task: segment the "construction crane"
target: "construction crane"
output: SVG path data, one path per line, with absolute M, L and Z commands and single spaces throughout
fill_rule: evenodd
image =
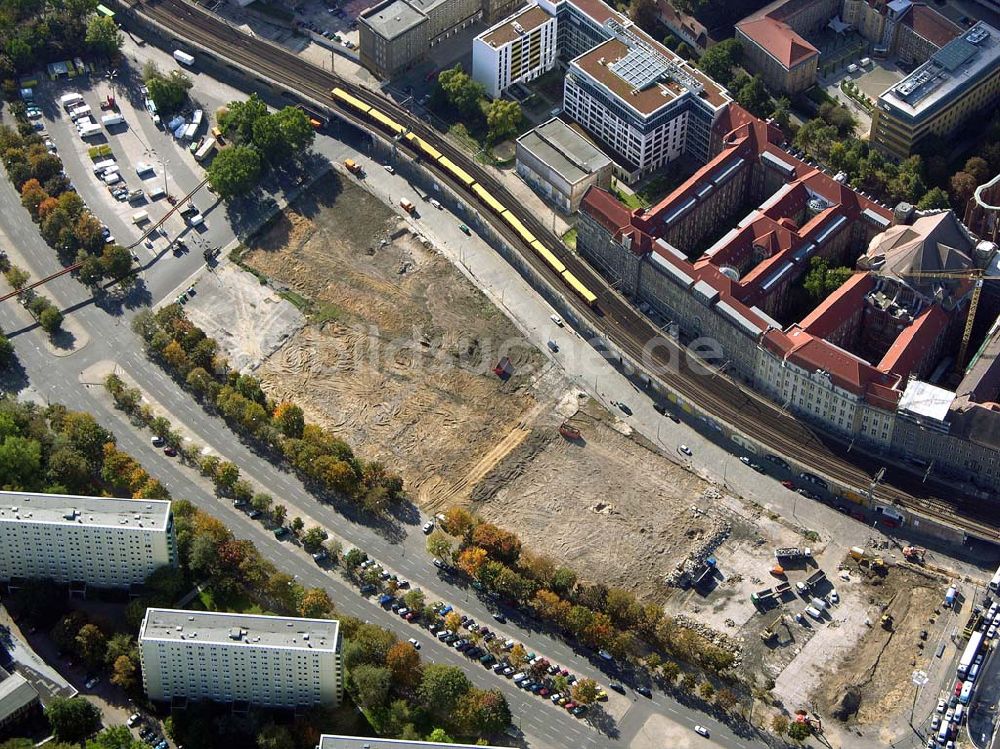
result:
M 956 361 L 956 370 L 960 372 L 964 364 L 982 288 L 984 281 L 1000 281 L 1000 277 L 994 276 L 986 276 L 985 270 L 977 268 L 952 271 L 907 271 L 897 274 L 903 278 L 969 280 L 973 282 L 973 290 L 960 348 Z

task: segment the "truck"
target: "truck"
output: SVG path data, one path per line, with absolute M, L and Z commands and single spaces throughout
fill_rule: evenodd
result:
M 821 582 L 826 578 L 824 571 L 819 570 L 814 573 L 805 581 L 807 586 L 812 587 L 817 585 Z
M 407 199 L 404 198 L 399 200 L 400 204 L 404 211 L 410 214 L 413 214 L 415 210 L 415 206 Z
M 774 555 L 777 560 L 785 559 L 792 560 L 804 558 L 812 556 L 811 548 L 783 547 L 779 547 L 774 550 Z
M 212 154 L 216 147 L 216 139 L 208 136 L 195 153 L 194 157 L 199 163 Z
M 101 123 L 106 128 L 124 124 L 126 119 L 119 113 L 115 114 L 109 114 L 101 117 Z
M 353 174 L 359 176 L 363 176 L 363 170 L 361 166 L 351 159 L 346 159 L 344 162 L 345 167 Z
M 81 139 L 85 139 L 93 137 L 102 133 L 102 127 L 94 123 L 85 126 L 79 130 L 79 135 Z
M 84 100 L 81 94 L 75 92 L 71 92 L 60 97 L 60 104 L 67 112 L 83 104 Z
M 184 65 L 189 67 L 194 65 L 195 59 L 192 55 L 181 50 L 173 50 L 173 56 L 176 61 Z
M 947 589 L 944 601 L 944 605 L 949 608 L 953 607 L 956 599 L 957 593 L 957 589 L 955 586 L 951 586 Z
M 983 631 L 977 631 L 972 633 L 956 669 L 958 677 L 964 679 L 969 669 L 973 663 L 981 647 L 984 635 Z

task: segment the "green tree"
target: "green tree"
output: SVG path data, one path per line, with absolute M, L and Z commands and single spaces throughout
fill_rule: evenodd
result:
M 81 697 L 53 699 L 45 709 L 45 714 L 57 740 L 72 743 L 77 743 L 85 739 L 96 731 L 101 726 L 101 714 L 99 709 L 87 700 Z
M 20 489 L 30 489 L 36 487 L 40 475 L 41 465 L 41 444 L 37 441 L 14 435 L 10 435 L 5 437 L 0 445 L 0 478 L 4 487 L 15 490 Z
M 655 29 L 659 22 L 659 12 L 655 0 L 632 0 L 629 6 L 629 13 L 631 20 L 643 30 L 648 33 L 652 33 Z
M 55 307 L 50 305 L 43 310 L 39 316 L 39 323 L 43 330 L 51 336 L 58 332 L 61 328 L 64 319 L 62 313 Z
M 269 513 L 274 499 L 268 494 L 261 492 L 256 494 L 255 494 L 251 502 L 253 509 L 265 514 Z
M 781 714 L 777 714 L 772 717 L 771 724 L 772 731 L 777 735 L 780 736 L 784 735 L 789 729 L 789 721 L 787 717 Z
M 289 526 L 293 534 L 298 537 L 304 527 L 304 522 L 301 517 L 297 516 L 292 519 Z
M 366 664 L 360 664 L 351 671 L 350 677 L 355 689 L 356 697 L 359 705 L 367 709 L 381 708 L 387 705 L 389 695 L 392 685 L 392 679 L 390 671 L 385 667 Z
M 584 678 L 577 681 L 572 688 L 572 696 L 574 701 L 586 705 L 591 704 L 597 700 L 599 687 L 593 679 L 588 678 Z
M 267 107 L 257 94 L 252 94 L 249 98 L 243 101 L 234 101 L 230 102 L 225 112 L 218 117 L 219 127 L 228 138 L 239 144 L 249 144 L 253 142 L 255 125 L 258 121 L 266 119 L 270 116 Z
M 852 269 L 845 267 L 830 268 L 826 259 L 815 255 L 810 260 L 810 268 L 803 281 L 803 286 L 813 300 L 818 302 L 822 300 L 848 280 L 853 273 Z
M 15 353 L 14 346 L 7 336 L 0 332 L 0 367 L 5 367 L 10 365 L 15 359 Z
M 86 744 L 86 749 L 138 749 L 142 746 L 140 742 L 134 738 L 130 730 L 125 725 L 116 725 L 104 729 Z
M 967 204 L 971 198 L 977 186 L 976 178 L 964 171 L 959 171 L 950 178 L 949 185 L 949 193 L 952 199 L 952 204 L 958 214 L 963 215 Z
M 4 274 L 8 282 L 14 290 L 21 290 L 27 284 L 30 279 L 30 274 L 23 269 L 15 265 L 11 265 Z
M 447 744 L 454 743 L 454 739 L 442 728 L 439 727 L 434 729 L 427 737 L 427 741 L 430 742 Z M 32 749 L 32 747 L 27 748 Z
M 435 530 L 428 538 L 426 544 L 427 551 L 433 556 L 442 559 L 450 556 L 452 548 L 452 541 L 442 532 Z
M 766 117 L 774 108 L 773 102 L 760 75 L 755 75 L 744 83 L 736 93 L 736 101 L 751 113 L 759 117 Z
M 486 119 L 489 130 L 488 135 L 489 142 L 498 142 L 516 134 L 522 120 L 523 114 L 520 106 L 517 102 L 504 99 L 495 99 L 490 104 L 486 115 Z
M 160 113 L 161 117 L 174 112 L 182 107 L 187 99 L 192 83 L 185 73 L 176 69 L 165 75 L 161 74 L 152 63 L 148 63 L 144 68 L 144 78 L 150 97 Z
M 277 123 L 284 141 L 291 152 L 297 154 L 302 153 L 312 145 L 315 139 L 316 132 L 310 123 L 308 115 L 300 108 L 293 106 L 287 106 L 271 115 Z
M 742 45 L 737 39 L 727 39 L 711 47 L 703 53 L 697 64 L 700 69 L 706 73 L 709 77 L 723 85 L 728 87 L 733 79 L 733 68 L 740 63 L 742 55 Z
M 97 669 L 104 661 L 107 643 L 106 635 L 95 624 L 89 623 L 82 626 L 77 633 L 75 639 L 76 646 L 80 656 L 89 667 Z
M 297 438 L 301 438 L 304 430 L 305 424 L 304 414 L 301 408 L 293 403 L 286 401 L 279 404 L 275 409 L 272 416 L 275 425 L 284 434 L 289 437 Z
M 434 714 L 440 716 L 447 716 L 456 706 L 460 698 L 469 691 L 472 685 L 462 669 L 458 667 L 441 664 L 427 664 L 424 668 L 424 674 L 418 689 L 418 695 L 424 707 Z
M 307 530 L 302 537 L 302 543 L 304 548 L 308 551 L 312 552 L 316 551 L 322 547 L 323 543 L 328 538 L 328 534 L 322 527 L 314 526 Z
M 459 64 L 454 67 L 443 71 L 437 77 L 437 87 L 443 94 L 447 102 L 461 113 L 469 117 L 480 118 L 482 114 L 480 103 L 485 96 L 485 88 L 462 70 Z
M 807 739 L 812 735 L 812 729 L 810 723 L 796 721 L 789 725 L 787 733 L 788 737 L 794 741 L 801 743 Z
M 119 31 L 116 23 L 113 17 L 104 16 L 97 13 L 88 19 L 85 40 L 95 54 L 106 57 L 111 57 L 119 51 L 124 41 L 124 37 Z
M 947 209 L 950 205 L 948 193 L 939 187 L 933 187 L 923 195 L 923 196 L 918 202 L 916 206 L 918 210 Z
M 235 145 L 222 150 L 213 160 L 208 169 L 208 177 L 212 187 L 221 198 L 228 199 L 247 194 L 253 190 L 260 180 L 263 168 L 260 152 L 252 146 L 244 145 Z
M 287 516 L 287 509 L 284 505 L 280 504 L 275 506 L 272 512 L 272 518 L 275 524 L 282 526 Z
M 112 674 L 110 678 L 111 682 L 125 691 L 130 692 L 135 690 L 139 687 L 138 668 L 134 660 L 127 655 L 121 655 L 113 662 Z

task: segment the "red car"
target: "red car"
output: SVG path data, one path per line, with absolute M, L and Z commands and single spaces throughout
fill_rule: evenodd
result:
M 564 706 L 564 707 L 567 711 L 571 711 L 576 707 L 576 703 L 572 702 L 574 701 L 568 701 Z
M 789 480 L 784 480 L 780 483 L 786 488 L 792 490 L 795 488 L 793 482 Z
M 405 620 L 409 622 L 412 622 L 417 616 L 416 612 L 411 611 L 404 616 Z
M 960 680 L 955 682 L 954 692 L 955 696 L 960 696 L 963 686 L 963 682 Z

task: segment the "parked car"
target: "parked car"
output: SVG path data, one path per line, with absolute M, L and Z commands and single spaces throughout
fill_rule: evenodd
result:
M 422 530 L 425 535 L 429 535 L 434 529 L 435 525 L 433 521 L 428 521 L 423 525 Z

